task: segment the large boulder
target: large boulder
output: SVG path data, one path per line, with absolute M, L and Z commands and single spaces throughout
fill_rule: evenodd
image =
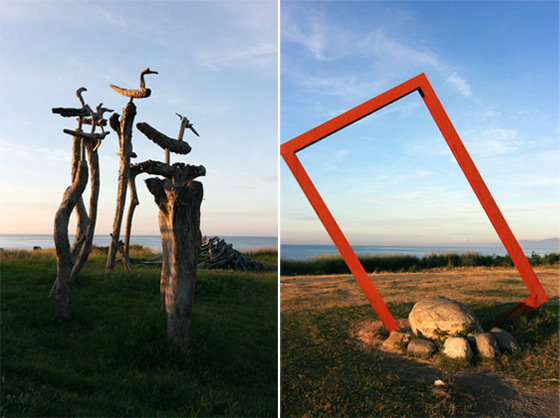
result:
M 521 348 L 512 335 L 506 331 L 500 328 L 495 327 L 490 330 L 490 332 L 496 340 L 498 345 L 502 351 L 512 351 Z
M 412 338 L 411 334 L 407 332 L 397 331 L 392 331 L 388 338 L 386 339 L 380 347 L 383 351 L 399 353 L 404 349 Z
M 472 350 L 466 338 L 462 337 L 450 337 L 445 340 L 443 349 L 443 353 L 447 356 L 451 358 L 458 359 L 467 359 L 473 356 Z
M 417 302 L 412 309 L 409 315 L 409 322 L 413 333 L 417 336 L 423 336 L 430 339 L 440 339 L 446 336 L 452 335 L 465 330 L 465 326 L 469 330 L 482 329 L 480 324 L 473 311 L 465 305 L 442 296 L 437 296 Z

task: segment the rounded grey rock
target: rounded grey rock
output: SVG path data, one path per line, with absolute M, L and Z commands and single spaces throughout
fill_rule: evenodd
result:
M 477 317 L 471 309 L 462 303 L 452 300 L 442 296 L 436 296 L 431 298 L 420 301 L 415 304 L 410 313 L 408 318 L 413 333 L 417 336 L 422 336 L 432 339 L 440 339 L 446 336 L 453 335 L 464 330 L 464 326 L 471 329 L 482 329 Z

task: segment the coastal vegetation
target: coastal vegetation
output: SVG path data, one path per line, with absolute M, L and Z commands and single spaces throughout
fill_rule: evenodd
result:
M 53 317 L 54 304 L 46 297 L 56 273 L 56 254 L 54 250 L 32 251 L 0 251 L 1 281 L 1 346 L 0 399 L 3 416 L 271 416 L 277 414 L 277 254 L 275 249 L 264 249 L 246 253 L 250 258 L 267 263 L 268 271 L 250 272 L 198 269 L 190 348 L 186 355 L 178 355 L 167 342 L 165 313 L 162 307 L 159 286 L 161 265 L 155 264 L 134 264 L 135 275 L 130 275 L 118 264 L 111 275 L 104 275 L 107 249 L 95 247 L 74 286 L 68 317 L 61 320 Z M 156 256 L 149 249 L 131 245 L 130 258 L 147 259 Z
M 413 272 L 436 268 L 477 267 L 512 267 L 513 263 L 509 255 L 502 256 L 494 254 L 490 255 L 473 252 L 459 253 L 451 252 L 439 253 L 434 252 L 421 256 L 405 255 L 358 255 L 358 258 L 367 272 Z M 281 275 L 286 276 L 307 275 L 344 274 L 351 273 L 340 255 L 331 255 L 329 256 L 320 256 L 305 260 L 281 259 Z M 550 253 L 542 256 L 533 252 L 528 259 L 532 266 L 553 265 L 560 263 L 560 253 Z

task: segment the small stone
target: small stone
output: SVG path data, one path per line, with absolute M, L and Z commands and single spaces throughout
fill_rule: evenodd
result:
M 383 351 L 400 353 L 404 347 L 406 347 L 409 342 L 412 338 L 412 336 L 410 333 L 398 331 L 392 331 L 388 338 L 386 339 L 380 347 Z
M 521 348 L 512 335 L 508 332 L 500 328 L 495 327 L 490 330 L 490 332 L 496 340 L 499 347 L 502 351 L 512 351 Z
M 446 336 L 453 335 L 464 330 L 465 327 L 473 329 L 482 328 L 473 311 L 465 305 L 442 296 L 436 296 L 431 298 L 420 301 L 415 304 L 410 313 L 408 318 L 413 333 L 417 336 L 422 336 L 432 339 L 440 339 Z
M 458 359 L 467 359 L 472 357 L 473 353 L 471 348 L 466 338 L 462 337 L 450 337 L 445 340 L 443 349 L 443 353 L 447 356 L 451 358 Z
M 467 338 L 472 348 L 479 353 L 482 357 L 491 358 L 499 357 L 501 355 L 501 351 L 497 342 L 493 335 L 490 333 L 479 333 L 477 334 L 470 334 Z M 474 339 L 474 346 L 472 343 Z
M 434 385 L 437 386 L 445 386 L 445 382 L 439 379 L 438 379 L 434 381 Z
M 407 352 L 417 357 L 428 358 L 432 353 L 436 351 L 436 346 L 434 342 L 426 339 L 420 338 L 416 338 L 409 343 L 407 347 Z

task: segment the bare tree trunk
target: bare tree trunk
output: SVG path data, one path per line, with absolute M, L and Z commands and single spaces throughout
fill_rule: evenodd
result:
M 167 331 L 169 339 L 174 343 L 181 353 L 187 352 L 191 325 L 191 321 L 194 298 L 194 292 L 197 267 L 201 244 L 200 219 L 200 208 L 203 196 L 202 182 L 192 181 L 184 185 L 175 186 L 170 179 L 148 178 L 146 182 L 148 189 L 152 193 L 159 208 L 159 223 L 162 240 L 163 262 L 160 287 L 167 315 Z
M 131 234 L 133 216 L 135 209 L 139 204 L 138 196 L 135 181 L 136 176 L 141 172 L 137 165 L 130 166 L 129 179 L 129 188 L 131 192 L 131 198 L 127 215 L 125 233 L 124 247 L 124 251 L 127 257 L 129 257 L 130 236 Z
M 64 194 L 62 202 L 55 216 L 54 229 L 54 238 L 57 255 L 57 277 L 55 283 L 55 313 L 56 317 L 63 317 L 67 315 L 69 300 L 69 285 L 73 262 L 68 235 L 68 227 L 71 214 L 86 187 L 88 178 L 87 167 L 87 163 L 83 161 L 79 163 L 74 180 L 71 186 L 67 188 Z
M 88 226 L 86 230 L 81 232 L 81 239 L 76 238 L 73 246 L 69 249 L 70 257 L 70 275 L 68 279 L 68 285 L 73 284 L 88 258 L 91 251 L 96 223 L 98 202 L 100 186 L 99 159 L 97 151 L 93 151 L 96 145 L 92 142 L 86 145 L 89 164 L 89 168 L 91 180 L 91 186 L 89 208 L 89 213 L 83 209 L 84 214 L 80 215 L 87 221 L 82 223 Z M 49 294 L 49 298 L 56 297 L 57 281 L 55 281 Z M 76 199 L 76 210 L 78 210 L 78 206 L 83 203 L 82 193 Z M 74 167 L 81 167 L 72 162 L 73 169 L 77 175 L 78 171 Z M 81 222 L 78 222 L 78 229 Z M 77 163 L 86 163 L 84 161 Z
M 94 150 L 97 144 L 89 141 L 86 145 L 87 155 L 89 164 L 91 183 L 88 224 L 84 242 L 78 255 L 74 262 L 70 279 L 70 284 L 74 283 L 78 275 L 88 258 L 91 251 L 96 223 L 97 217 L 97 211 L 100 187 L 100 180 L 99 159 L 97 150 Z
M 74 261 L 80 252 L 85 239 L 86 232 L 88 227 L 89 219 L 82 196 L 80 195 L 77 201 L 75 209 L 77 221 L 76 232 L 71 251 L 72 258 Z M 83 139 L 75 136 L 73 138 L 73 150 L 71 166 L 71 181 L 73 183 L 77 174 L 79 165 L 82 160 L 84 146 Z
M 119 172 L 117 201 L 115 215 L 113 225 L 112 234 L 116 241 L 119 239 L 125 204 L 129 175 L 130 160 L 132 155 L 132 131 L 134 119 L 136 112 L 136 107 L 131 100 L 123 110 L 123 114 L 119 124 L 119 117 L 116 113 L 111 116 L 110 121 L 111 126 L 118 134 L 120 150 L 120 167 Z M 105 273 L 108 274 L 113 270 L 115 263 L 117 249 L 112 240 L 110 243 Z

